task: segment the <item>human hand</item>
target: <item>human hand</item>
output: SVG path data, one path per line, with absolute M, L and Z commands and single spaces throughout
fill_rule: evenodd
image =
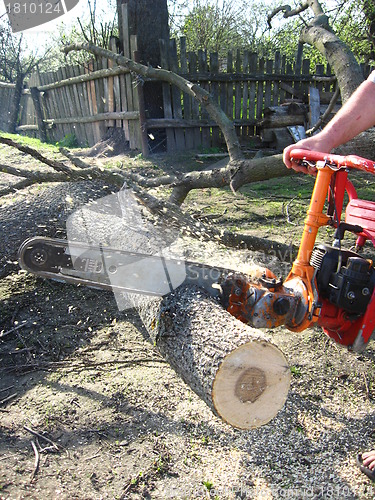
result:
M 315 136 L 301 140 L 294 144 L 292 144 L 286 147 L 283 152 L 283 160 L 287 168 L 294 168 L 292 169 L 298 172 L 307 173 L 311 174 L 315 172 L 315 168 L 308 167 L 302 166 L 294 162 L 292 162 L 290 154 L 292 150 L 297 149 L 301 149 L 313 151 L 318 151 L 326 153 L 330 152 L 331 148 L 327 147 L 324 140 L 319 135 Z

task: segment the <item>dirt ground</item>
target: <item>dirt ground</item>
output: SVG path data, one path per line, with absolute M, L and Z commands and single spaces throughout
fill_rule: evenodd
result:
M 355 466 L 357 452 L 374 446 L 375 431 L 375 351 L 372 345 L 361 355 L 354 355 L 329 340 L 319 328 L 296 334 L 280 328 L 268 333 L 287 358 L 292 371 L 292 383 L 285 406 L 269 424 L 251 431 L 241 431 L 224 424 L 189 388 L 145 339 L 144 326 L 134 310 L 119 312 L 112 293 L 39 279 L 20 271 L 3 278 L 0 284 L 0 499 L 71 499 L 88 500 L 111 499 L 257 499 L 302 498 L 373 499 L 375 487 Z M 208 217 L 218 225 L 297 245 L 311 183 L 310 179 L 300 177 L 251 185 L 236 199 L 229 191 L 207 190 L 189 195 L 189 209 L 197 215 Z M 149 170 L 170 171 L 173 160 L 159 157 L 146 162 L 140 158 L 124 158 L 124 164 Z M 272 267 L 284 274 L 288 264 L 273 261 Z M 195 159 L 185 158 L 180 164 L 202 167 Z M 0 201 L 11 205 L 14 193 Z M 254 256 L 245 251 L 242 258 L 251 260 Z

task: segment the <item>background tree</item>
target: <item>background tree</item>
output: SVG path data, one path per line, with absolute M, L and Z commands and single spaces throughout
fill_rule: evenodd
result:
M 170 0 L 169 4 L 171 33 L 176 37 L 186 36 L 188 50 L 193 51 L 202 50 L 209 52 L 218 52 L 219 56 L 226 57 L 227 51 L 232 48 L 239 47 L 260 52 L 267 46 L 269 37 L 267 31 L 267 26 L 265 13 L 267 9 L 265 1 L 241 2 L 230 0 L 196 0 L 189 2 L 174 0 Z
M 11 30 L 9 23 L 4 20 L 0 25 L 0 80 L 9 83 L 15 83 L 15 89 L 13 101 L 9 119 L 9 132 L 15 132 L 17 124 L 19 106 L 25 79 L 30 76 L 35 69 L 46 56 L 48 49 L 39 55 L 35 55 L 28 47 L 24 39 L 23 35 L 14 35 Z
M 39 68 L 43 71 L 49 71 L 57 69 L 66 64 L 84 64 L 88 58 L 86 54 L 78 54 L 65 56 L 61 51 L 61 46 L 65 46 L 73 43 L 78 43 L 84 40 L 104 48 L 109 49 L 109 42 L 112 36 L 117 37 L 119 36 L 116 5 L 115 0 L 104 0 L 98 4 L 96 0 L 86 0 L 85 15 L 78 17 L 71 23 L 67 25 L 64 21 L 58 25 L 55 33 L 51 34 L 48 41 L 50 48 L 48 56 L 41 63 Z
M 308 16 L 304 23 L 299 35 L 299 43 L 309 45 L 315 47 L 329 64 L 337 78 L 342 100 L 346 101 L 363 80 L 363 72 L 354 54 L 348 44 L 335 33 L 330 23 L 329 18 L 324 9 L 324 4 L 318 0 L 305 0 L 299 4 L 295 9 L 288 5 L 283 5 L 274 9 L 268 16 L 270 26 L 276 16 L 281 12 L 286 19 L 292 19 L 304 13 Z

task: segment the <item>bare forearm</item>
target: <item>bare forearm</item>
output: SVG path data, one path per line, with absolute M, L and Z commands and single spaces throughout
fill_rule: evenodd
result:
M 321 139 L 327 146 L 330 150 L 338 146 L 347 142 L 352 139 L 360 133 L 375 125 L 375 83 L 366 80 L 354 93 L 350 98 L 323 130 L 319 135 Z

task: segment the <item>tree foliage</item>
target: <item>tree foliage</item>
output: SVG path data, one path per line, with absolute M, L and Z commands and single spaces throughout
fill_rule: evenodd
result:
M 375 6 L 372 0 L 352 0 L 339 2 L 337 9 L 331 12 L 333 19 L 333 25 L 338 35 L 349 45 L 359 62 L 366 63 L 372 63 L 375 58 Z
M 217 52 L 224 58 L 228 50 L 240 47 L 253 50 L 262 45 L 262 41 L 267 27 L 265 14 L 266 10 L 265 2 L 259 1 L 250 2 L 230 0 L 196 0 L 189 2 L 170 0 L 169 5 L 171 32 L 175 37 L 185 36 L 187 40 L 187 48 L 191 51 L 203 50 L 207 52 Z
M 282 2 L 278 0 L 266 2 L 253 1 L 241 2 L 233 0 L 196 0 L 189 2 L 182 0 L 169 0 L 168 4 L 170 16 L 171 30 L 174 36 L 186 36 L 188 50 L 195 51 L 202 49 L 208 53 L 215 51 L 224 58 L 227 51 L 238 47 L 258 52 L 262 56 L 271 58 L 277 49 L 292 62 L 295 58 L 301 31 L 314 17 L 310 9 L 303 10 L 295 17 L 284 20 L 280 15 L 272 24 L 272 30 L 267 25 L 267 15 L 277 6 L 290 3 L 292 8 L 306 2 L 298 1 Z M 359 62 L 370 63 L 375 60 L 375 3 L 371 0 L 322 0 L 321 4 L 325 13 L 329 16 L 331 27 L 350 48 Z M 326 64 L 325 60 L 318 50 L 305 44 L 303 56 L 310 59 L 313 71 L 317 64 Z
M 0 25 L 0 80 L 10 83 L 16 83 L 18 79 L 26 79 L 45 56 L 45 52 L 38 56 L 29 49 L 25 40 L 22 34 L 18 35 L 14 35 L 11 30 L 9 23 L 7 21 L 3 21 Z
M 97 0 L 86 0 L 86 14 L 81 17 L 77 17 L 75 21 L 68 25 L 61 23 L 57 28 L 56 32 L 51 35 L 49 43 L 51 48 L 49 55 L 42 63 L 41 69 L 47 71 L 54 70 L 68 63 L 76 64 L 83 63 L 87 60 L 87 55 L 82 54 L 65 57 L 61 51 L 61 47 L 74 43 L 87 42 L 109 49 L 109 41 L 112 36 L 118 37 L 118 28 L 116 2 L 113 0 L 106 0 L 98 6 Z

